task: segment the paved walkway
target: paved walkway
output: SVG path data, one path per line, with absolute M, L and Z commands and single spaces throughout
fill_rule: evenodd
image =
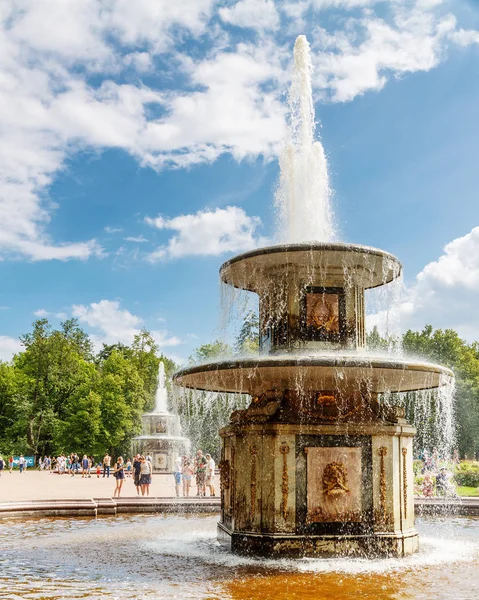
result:
M 96 474 L 92 474 L 90 478 L 84 478 L 80 475 L 71 476 L 67 474 L 61 475 L 33 470 L 21 474 L 16 470 L 10 474 L 7 469 L 0 477 L 0 503 L 24 500 L 102 498 L 112 497 L 116 483 L 114 476 L 97 478 Z M 168 498 L 175 497 L 175 489 L 173 475 L 158 474 L 153 476 L 150 488 L 150 496 Z M 121 497 L 131 497 L 136 496 L 136 489 L 131 478 L 126 478 L 123 484 Z M 196 487 L 192 486 L 191 495 L 196 497 Z M 219 480 L 216 485 L 219 487 Z

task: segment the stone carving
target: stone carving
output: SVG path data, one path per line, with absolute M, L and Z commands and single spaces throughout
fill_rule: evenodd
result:
M 287 515 L 287 506 L 289 490 L 289 480 L 287 464 L 287 455 L 290 450 L 289 446 L 284 442 L 280 445 L 280 452 L 283 457 L 283 462 L 282 485 L 281 489 L 282 491 L 282 509 L 283 517 L 286 521 Z
M 350 491 L 347 485 L 347 470 L 344 464 L 339 462 L 328 463 L 323 472 L 322 480 L 323 486 L 323 493 L 327 496 L 332 497 L 343 496 Z
M 380 479 L 379 483 L 380 491 L 380 514 L 382 522 L 386 522 L 387 518 L 386 507 L 386 491 L 387 493 L 386 482 L 385 457 L 387 454 L 387 447 L 382 446 L 378 449 L 378 453 L 380 457 Z
M 256 457 L 258 453 L 258 448 L 254 445 L 249 448 L 251 456 L 251 484 L 250 482 L 251 490 L 251 504 L 250 511 L 251 519 L 254 520 L 256 512 Z
M 218 467 L 220 471 L 220 488 L 222 491 L 230 488 L 230 464 L 229 460 L 224 459 L 219 462 Z
M 167 428 L 166 427 L 166 423 L 162 422 L 157 422 L 156 427 L 156 433 L 163 434 L 161 433 L 166 433 Z
M 404 513 L 404 518 L 407 519 L 408 506 L 407 497 L 407 491 L 408 487 L 407 478 L 407 464 L 406 460 L 407 452 L 407 448 L 402 448 L 403 462 L 403 491 Z

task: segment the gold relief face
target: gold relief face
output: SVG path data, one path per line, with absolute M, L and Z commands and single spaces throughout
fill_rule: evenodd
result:
M 307 522 L 362 522 L 362 500 L 361 496 L 362 480 L 362 449 L 358 447 L 309 447 L 306 454 L 307 458 Z
M 330 293 L 306 293 L 306 326 L 318 329 L 322 329 L 326 332 L 331 333 L 339 333 L 339 295 Z
M 342 496 L 350 492 L 350 491 L 347 485 L 347 471 L 345 466 L 343 463 L 333 462 L 327 465 L 324 470 L 322 479 L 323 489 L 323 493 L 327 496 Z

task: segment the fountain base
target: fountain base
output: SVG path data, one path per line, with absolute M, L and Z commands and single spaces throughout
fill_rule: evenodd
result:
M 347 555 L 400 557 L 418 550 L 418 538 L 414 525 L 413 468 L 412 438 L 416 430 L 399 417 L 394 424 L 381 422 L 317 424 L 255 423 L 233 424 L 221 430 L 222 446 L 221 476 L 222 514 L 218 530 L 218 540 L 238 553 L 266 556 L 338 556 Z
M 236 554 L 276 558 L 320 557 L 343 557 L 347 556 L 371 558 L 384 557 L 402 557 L 417 552 L 419 545 L 419 539 L 417 531 L 413 528 L 409 533 L 387 534 L 376 534 L 357 536 L 305 536 L 273 534 L 269 535 L 245 533 L 234 533 L 229 531 L 220 523 L 217 530 L 217 538 L 220 543 Z

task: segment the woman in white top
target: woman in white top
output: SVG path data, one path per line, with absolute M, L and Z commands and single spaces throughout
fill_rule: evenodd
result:
M 205 480 L 206 487 L 208 487 L 210 492 L 210 496 L 215 496 L 214 478 L 215 470 L 215 462 L 213 458 L 212 458 L 210 454 L 206 454 L 206 461 L 207 459 L 206 468 L 206 482 Z
M 147 461 L 144 456 L 141 457 L 140 478 L 140 486 L 143 497 L 145 494 L 149 497 L 149 487 L 151 483 L 152 466 L 150 461 Z

